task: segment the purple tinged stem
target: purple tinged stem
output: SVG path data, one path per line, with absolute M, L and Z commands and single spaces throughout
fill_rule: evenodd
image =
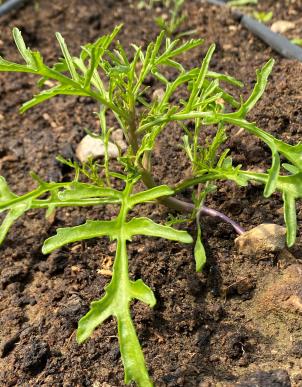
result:
M 200 216 L 205 215 L 209 216 L 216 217 L 230 224 L 239 235 L 243 234 L 245 231 L 238 223 L 234 221 L 230 218 L 222 213 L 214 209 L 209 208 L 205 206 L 202 206 L 200 210 Z

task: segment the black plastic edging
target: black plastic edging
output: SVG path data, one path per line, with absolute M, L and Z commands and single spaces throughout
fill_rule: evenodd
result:
M 302 63 L 302 48 L 294 44 L 284 36 L 280 34 L 274 32 L 269 28 L 262 23 L 259 22 L 253 18 L 238 12 L 234 10 L 233 17 L 242 25 L 256 36 L 262 40 L 274 50 L 282 56 L 289 59 L 296 59 Z M 207 0 L 208 3 L 215 5 L 223 6 L 227 6 L 224 0 Z
M 302 62 L 302 49 L 296 45 L 292 43 L 284 36 L 276 33 L 262 23 L 250 17 L 245 15 L 241 19 L 240 23 L 251 32 L 262 40 L 266 43 L 273 49 L 284 57 L 291 59 L 296 59 Z
M 0 6 L 0 17 L 8 13 L 14 9 L 21 7 L 22 5 L 28 1 L 29 0 L 8 0 Z

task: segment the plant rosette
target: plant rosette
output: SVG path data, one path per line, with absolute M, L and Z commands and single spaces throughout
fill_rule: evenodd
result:
M 39 76 L 38 84 L 43 90 L 21 106 L 21 113 L 58 95 L 84 96 L 92 98 L 98 104 L 99 133 L 90 133 L 103 141 L 105 153 L 102 164 L 91 160 L 82 164 L 58 156 L 58 160 L 74 168 L 74 179 L 69 182 L 45 182 L 33 172 L 32 177 L 37 181 L 37 188 L 19 197 L 8 186 L 4 177 L 0 177 L 0 210 L 5 216 L 0 228 L 0 243 L 2 243 L 12 224 L 29 209 L 45 209 L 48 217 L 59 207 L 117 205 L 120 211 L 110 220 L 88 220 L 82 225 L 57 229 L 56 235 L 50 237 L 43 243 L 42 252 L 47 254 L 67 244 L 92 238 L 108 237 L 117 243 L 111 282 L 106 287 L 102 298 L 91 303 L 90 311 L 80 319 L 77 332 L 77 341 L 81 343 L 90 337 L 95 329 L 106 319 L 112 317 L 117 321 L 120 349 L 125 372 L 125 383 L 135 382 L 142 387 L 152 386 L 130 312 L 131 301 L 136 299 L 153 307 L 156 301 L 152 290 L 140 279 L 133 281 L 129 276 L 127 246 L 136 234 L 164 238 L 183 243 L 193 243 L 193 238 L 186 230 L 176 228 L 176 224 L 196 222 L 197 234 L 195 238 L 194 253 L 197 271 L 201 271 L 206 263 L 206 254 L 202 241 L 202 232 L 199 220 L 203 214 L 216 214 L 204 206 L 208 196 L 215 190 L 215 181 L 232 181 L 241 186 L 245 186 L 251 181 L 256 181 L 264 185 L 264 196 L 268 197 L 277 192 L 281 192 L 284 203 L 284 216 L 287 229 L 287 244 L 291 247 L 295 243 L 297 227 L 295 201 L 302 197 L 302 144 L 290 145 L 276 138 L 247 119 L 247 115 L 262 96 L 274 62 L 270 59 L 257 73 L 257 79 L 253 90 L 247 100 L 238 100 L 222 88 L 221 83 L 227 83 L 239 88 L 244 87 L 241 82 L 230 76 L 211 71 L 209 65 L 216 46 L 211 45 L 199 67 L 188 70 L 177 60 L 178 56 L 203 44 L 201 39 L 192 39 L 184 43 L 166 38 L 164 31 L 145 50 L 132 44 L 132 52 L 129 56 L 118 41 L 111 49 L 122 26 L 117 26 L 111 34 L 100 37 L 96 42 L 83 46 L 79 56 L 72 56 L 62 36 L 57 32 L 57 39 L 64 57 L 52 67 L 46 66 L 40 53 L 27 48 L 18 29 L 12 31 L 17 48 L 26 63 L 19 64 L 0 57 L 0 71 L 30 73 Z M 191 175 L 173 186 L 157 184 L 152 165 L 152 155 L 158 137 L 173 121 L 183 129 L 182 146 L 191 165 Z M 228 137 L 227 130 L 229 125 L 243 128 L 263 141 L 271 150 L 272 164 L 265 174 L 241 169 L 240 165 L 234 166 L 228 149 L 221 150 Z M 136 205 L 156 201 L 184 214 L 167 220 L 166 224 L 156 224 L 152 219 L 133 216 L 131 211 Z M 110 162 L 108 147 L 111 130 L 107 124 L 109 114 L 114 117 L 117 126 L 122 129 L 128 145 L 126 152 L 118 157 L 118 164 Z M 147 77 L 154 77 L 164 88 L 161 98 L 151 98 L 146 83 Z M 200 133 L 208 124 L 213 128 L 213 136 L 205 144 L 200 142 Z M 180 200 L 176 195 L 185 189 L 190 189 L 192 193 L 192 203 Z M 176 75 L 172 80 L 165 78 L 165 71 L 172 67 Z M 241 233 L 241 227 L 220 213 L 222 219 L 228 221 Z M 138 193 L 137 184 L 142 181 L 147 189 Z M 178 90 L 184 90 L 187 97 L 179 99 Z M 49 79 L 55 86 L 49 87 Z

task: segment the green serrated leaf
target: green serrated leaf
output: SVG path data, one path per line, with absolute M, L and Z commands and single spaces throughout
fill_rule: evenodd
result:
M 112 296 L 108 293 L 100 300 L 92 302 L 90 308 L 89 312 L 83 317 L 79 320 L 77 332 L 77 341 L 80 345 L 82 343 L 90 337 L 95 328 L 101 324 L 108 318 L 113 314 L 112 301 Z
M 129 303 L 133 298 L 137 298 L 151 305 L 155 305 L 155 299 L 152 291 L 140 280 L 134 282 L 130 281 L 127 275 L 128 267 L 128 260 L 126 248 L 126 240 L 120 236 L 117 243 L 117 248 L 112 279 L 110 283 L 106 288 L 106 294 L 101 300 L 93 302 L 90 310 L 79 322 L 77 333 L 77 341 L 80 343 L 90 337 L 95 328 L 111 315 L 117 319 L 118 325 L 118 335 L 122 359 L 125 371 L 125 384 L 135 381 L 139 387 L 152 387 L 152 382 L 148 374 L 145 364 L 143 353 L 140 346 L 131 317 L 129 309 Z
M 197 224 L 197 236 L 195 245 L 194 250 L 194 255 L 196 266 L 196 272 L 201 272 L 203 268 L 206 263 L 206 253 L 203 244 L 201 240 L 201 230 L 199 222 Z
M 4 177 L 2 176 L 0 176 L 0 202 L 5 202 L 13 199 L 17 197 L 17 195 L 13 194 L 9 188 L 9 187 Z
M 243 82 L 242 82 L 231 76 L 214 72 L 212 71 L 208 71 L 206 75 L 206 77 L 217 79 L 217 80 L 225 82 L 237 87 L 242 88 L 243 88 L 244 85 Z
M 104 197 L 119 200 L 121 199 L 121 193 L 113 188 L 99 187 L 95 186 L 85 183 L 74 182 L 69 188 L 59 192 L 58 195 L 59 199 L 64 200 L 78 200 L 87 198 L 100 197 Z
M 56 235 L 45 240 L 42 249 L 43 254 L 47 254 L 69 243 L 97 237 L 102 237 L 107 235 L 113 239 L 116 238 L 116 221 L 88 221 L 84 224 L 79 226 L 63 228 L 58 228 Z
M 258 3 L 258 0 L 230 0 L 228 3 L 229 5 L 234 6 L 240 6 L 253 5 Z
M 192 90 L 186 108 L 187 111 L 190 111 L 192 108 L 198 94 L 202 88 L 208 69 L 212 56 L 215 50 L 215 44 L 212 44 L 208 50 L 200 68 L 200 70 L 196 79 L 194 82 Z
M 297 167 L 287 163 L 283 163 L 282 166 L 285 169 L 289 172 L 294 175 L 299 173 L 300 171 L 298 167 L 297 169 Z
M 68 95 L 83 96 L 87 96 L 87 93 L 83 90 L 76 89 L 66 86 L 61 86 L 59 85 L 47 90 L 43 91 L 35 96 L 31 100 L 26 102 L 21 106 L 20 111 L 22 113 L 26 112 L 26 111 L 35 106 L 58 95 Z
M 125 371 L 125 383 L 127 384 L 134 380 L 139 387 L 152 387 L 153 384 L 148 374 L 146 367 L 144 363 L 144 358 L 135 330 L 129 311 L 126 311 L 120 315 L 118 319 L 118 328 L 120 347 L 123 362 Z
M 56 35 L 58 41 L 67 65 L 70 73 L 74 81 L 79 82 L 79 76 L 77 72 L 72 58 L 70 54 L 64 39 L 61 34 L 57 32 Z
M 13 28 L 13 38 L 14 36 L 15 43 L 18 49 L 23 58 L 26 62 L 28 66 L 32 67 L 34 63 L 33 60 L 31 52 L 29 49 L 27 49 L 22 36 L 21 32 L 17 27 Z
M 280 170 L 280 158 L 278 152 L 274 152 L 272 155 L 272 165 L 270 169 L 269 170 L 269 177 L 265 186 L 264 193 L 264 197 L 268 198 L 269 197 L 275 192 L 277 186 L 278 178 Z
M 268 79 L 269 76 L 271 72 L 275 62 L 274 59 L 270 59 L 262 68 L 261 70 L 257 70 L 257 81 L 252 92 L 250 96 L 247 100 L 242 106 L 236 115 L 238 114 L 241 117 L 245 117 L 247 113 L 251 110 L 262 96 L 266 87 Z
M 162 185 L 163 186 L 158 186 L 142 192 L 140 192 L 131 196 L 130 200 L 130 204 L 132 207 L 136 205 L 137 204 L 155 200 L 162 197 L 166 196 L 170 196 L 173 195 L 174 191 L 168 186 Z
M 33 71 L 33 70 L 25 65 L 22 65 L 11 62 L 4 59 L 0 56 L 0 71 L 5 72 L 19 72 L 24 73 L 22 72 L 28 73 L 32 73 Z
M 128 222 L 126 226 L 126 231 L 130 240 L 133 235 L 141 235 L 159 237 L 171 240 L 174 240 L 183 243 L 192 243 L 193 239 L 186 231 L 177 230 L 171 227 L 167 226 L 160 225 L 155 223 L 151 220 L 147 218 L 135 218 Z
M 24 212 L 30 208 L 30 201 L 26 203 L 23 203 L 17 204 L 12 208 L 10 209 L 4 219 L 0 227 L 0 245 L 1 245 L 7 234 L 9 230 L 12 225 L 20 216 L 24 214 Z
M 287 245 L 290 247 L 294 245 L 296 239 L 297 227 L 297 221 L 296 212 L 295 199 L 293 196 L 286 192 L 283 193 L 284 209 L 284 217 L 287 229 Z
M 151 307 L 155 307 L 156 301 L 153 291 L 140 279 L 134 282 L 132 281 L 130 282 L 131 294 L 132 298 L 137 299 L 145 303 Z

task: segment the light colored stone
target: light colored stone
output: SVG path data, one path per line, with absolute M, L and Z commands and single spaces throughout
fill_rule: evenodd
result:
M 127 148 L 127 144 L 124 139 L 123 129 L 117 129 L 116 130 L 112 132 L 111 137 L 112 140 L 121 150 L 123 153 Z
M 257 255 L 264 252 L 277 252 L 282 250 L 285 246 L 285 242 L 286 228 L 282 226 L 274 224 L 260 224 L 260 225 L 242 234 L 235 239 L 235 244 L 241 254 L 248 255 Z
M 295 28 L 295 23 L 288 21 L 280 20 L 275 22 L 271 25 L 271 29 L 273 32 L 280 33 L 284 33 L 287 31 Z
M 158 101 L 162 101 L 163 97 L 164 97 L 165 91 L 163 88 L 159 88 L 155 90 L 152 95 L 153 99 L 158 99 Z
M 93 137 L 87 134 L 80 142 L 77 147 L 76 151 L 76 155 L 79 160 L 83 163 L 88 161 L 89 157 L 96 159 L 104 156 L 105 152 L 105 148 L 104 143 L 101 139 Z M 114 143 L 109 142 L 108 147 L 108 153 L 110 158 L 114 158 L 118 157 L 119 153 L 118 147 Z

